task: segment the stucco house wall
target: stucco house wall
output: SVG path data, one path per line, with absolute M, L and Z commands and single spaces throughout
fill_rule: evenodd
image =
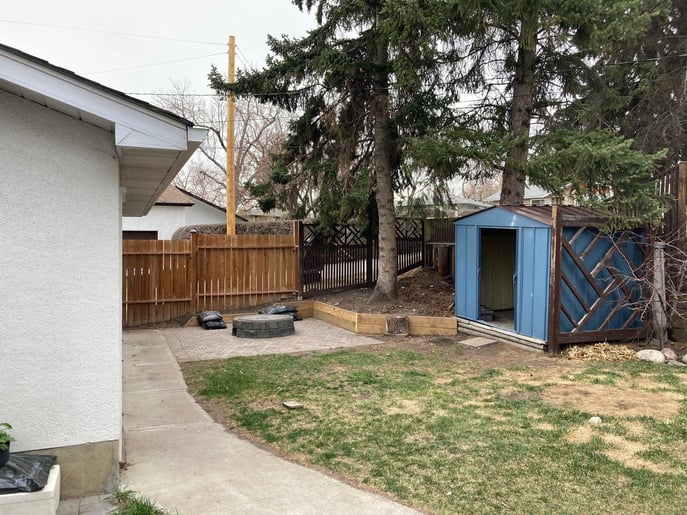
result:
M 3 215 L 0 219 L 0 226 L 6 242 L 0 255 L 0 287 L 4 300 L 0 315 L 2 338 L 0 420 L 10 412 L 16 440 L 11 450 L 15 451 L 77 446 L 104 447 L 97 453 L 116 462 L 119 454 L 118 442 L 121 431 L 121 313 L 118 308 L 122 290 L 119 272 L 121 266 L 119 169 L 113 134 L 6 92 L 0 90 L 0 172 L 3 182 L 0 194 Z M 63 467 L 63 475 L 83 473 Z
M 183 226 L 206 224 L 219 224 L 226 223 L 226 212 L 217 208 L 211 206 L 198 201 L 196 201 L 193 207 L 186 210 L 186 217 Z
M 125 231 L 157 231 L 157 238 L 161 240 L 169 240 L 176 229 L 185 225 L 185 219 L 186 217 L 185 210 L 189 208 L 185 206 L 161 205 L 155 205 L 145 217 L 124 217 L 122 220 L 122 229 Z
M 182 205 L 159 203 L 153 206 L 148 214 L 142 217 L 122 217 L 122 230 L 127 231 L 157 231 L 157 239 L 162 240 L 170 240 L 175 231 L 181 227 L 204 224 L 226 224 L 226 213 L 222 209 L 207 204 L 202 201 L 186 196 L 188 204 Z M 178 190 L 180 195 L 184 195 L 184 191 Z
M 122 453 L 121 428 L 122 407 L 121 216 L 144 216 L 206 136 L 206 130 L 193 127 L 192 122 L 18 50 L 0 43 L 0 228 L 5 238 L 0 256 L 0 350 L 0 420 L 14 425 L 12 450 L 56 455 L 60 476 L 60 497 L 64 499 L 106 493 L 116 485 Z

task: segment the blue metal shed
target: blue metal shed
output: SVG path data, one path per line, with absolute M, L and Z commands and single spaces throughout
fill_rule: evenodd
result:
M 559 343 L 573 343 L 638 337 L 642 327 L 641 318 L 633 307 L 639 303 L 641 294 L 635 275 L 644 262 L 644 239 L 642 231 L 625 231 L 610 235 L 598 229 L 607 219 L 591 211 L 572 207 L 520 207 L 494 207 L 463 217 L 455 221 L 455 299 L 456 315 L 461 319 L 499 328 L 527 338 L 556 350 Z

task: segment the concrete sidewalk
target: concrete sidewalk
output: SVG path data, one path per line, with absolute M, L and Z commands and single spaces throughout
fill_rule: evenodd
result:
M 210 359 L 232 347 L 236 349 L 250 343 L 233 341 L 229 331 L 203 331 L 200 327 L 168 330 L 148 330 L 124 332 L 124 410 L 123 419 L 126 468 L 122 474 L 121 485 L 151 498 L 164 508 L 182 514 L 290 513 L 295 514 L 399 514 L 416 512 L 383 497 L 360 490 L 320 473 L 281 459 L 228 432 L 202 409 L 187 392 L 179 367 L 170 346 L 174 348 L 181 359 Z M 293 348 L 285 338 L 274 338 L 267 342 L 253 341 L 253 346 L 268 346 L 260 352 L 318 350 L 314 348 Z M 330 348 L 340 341 L 316 328 L 312 332 L 319 335 L 311 341 L 321 348 Z M 362 337 L 345 345 L 367 345 L 378 341 L 371 338 Z M 298 341 L 299 331 L 309 325 L 297 326 L 297 334 L 288 338 Z

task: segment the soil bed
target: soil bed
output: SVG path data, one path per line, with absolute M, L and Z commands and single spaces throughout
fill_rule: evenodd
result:
M 368 303 L 373 290 L 366 288 L 322 295 L 314 299 L 352 311 L 360 313 L 402 314 L 444 317 L 455 316 L 454 301 L 454 283 L 451 277 L 445 279 L 440 277 L 435 270 L 427 269 L 416 269 L 399 277 L 399 292 L 397 301 L 386 303 Z

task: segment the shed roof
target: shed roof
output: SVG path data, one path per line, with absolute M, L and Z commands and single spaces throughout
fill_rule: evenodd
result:
M 609 215 L 604 213 L 586 208 L 571 206 L 557 206 L 561 216 L 561 221 L 564 226 L 572 226 L 601 225 L 609 221 Z M 458 218 L 458 220 L 462 220 L 473 217 L 490 210 L 499 209 L 505 210 L 517 215 L 523 216 L 533 220 L 550 226 L 553 225 L 553 206 L 495 206 Z
M 172 113 L 80 76 L 72 72 L 14 48 L 0 44 L 0 89 L 59 112 L 114 134 L 115 147 L 119 160 L 120 184 L 125 190 L 123 216 L 140 216 L 147 213 L 160 195 L 206 136 L 207 130 L 193 127 L 193 123 Z

